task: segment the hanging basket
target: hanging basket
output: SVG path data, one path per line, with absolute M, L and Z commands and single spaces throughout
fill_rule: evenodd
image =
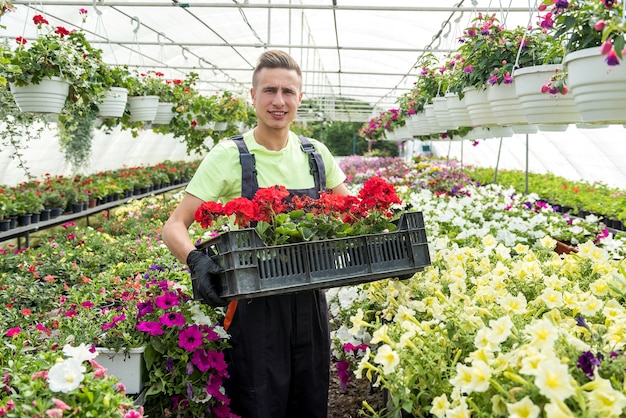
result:
M 542 86 L 549 82 L 557 71 L 560 65 L 541 65 L 539 66 L 525 67 L 514 71 L 515 87 L 521 106 L 527 120 L 530 124 L 549 125 L 549 124 L 564 125 L 581 122 L 581 116 L 577 109 L 571 94 L 564 95 L 560 94 L 555 95 L 551 95 L 541 92 Z
M 453 130 L 459 128 L 455 121 L 452 117 L 448 109 L 447 104 L 447 99 L 444 97 L 435 97 L 432 99 L 433 103 L 435 116 L 439 126 L 446 130 Z
M 498 125 L 504 125 L 508 126 L 517 125 L 527 125 L 528 122 L 520 104 L 515 88 L 514 83 L 508 84 L 501 83 L 488 86 L 487 91 L 487 97 L 494 117 Z
M 213 128 L 214 131 L 225 131 L 227 128 L 227 122 L 215 122 Z
M 445 95 L 448 112 L 450 113 L 451 117 L 459 127 L 469 127 L 474 126 L 470 118 L 465 101 L 465 97 L 462 99 L 460 99 L 458 94 L 454 93 L 448 93 Z
M 497 125 L 497 124 L 490 106 L 487 95 L 487 90 L 480 90 L 474 87 L 469 87 L 464 90 L 464 97 L 470 119 L 473 125 L 488 126 Z
M 10 90 L 19 109 L 23 112 L 51 114 L 59 114 L 62 110 L 69 92 L 70 83 L 59 77 L 52 77 L 47 79 L 42 79 L 39 84 L 29 84 L 25 86 L 17 86 L 11 82 L 10 86 Z
M 156 117 L 158 106 L 158 96 L 130 96 L 128 100 L 130 116 L 130 122 L 145 121 L 153 121 Z
M 112 87 L 98 107 L 99 109 L 98 117 L 103 118 L 117 118 L 123 116 L 128 97 L 128 91 L 126 88 L 116 87 Z
M 564 59 L 568 74 L 568 85 L 576 107 L 580 113 L 583 122 L 588 123 L 623 124 L 626 120 L 626 108 L 623 101 L 626 96 L 626 68 L 624 64 L 609 67 L 605 61 L 605 56 L 600 53 L 600 47 L 584 49 L 567 54 Z
M 174 104 L 171 102 L 159 102 L 158 104 L 157 111 L 156 115 L 153 121 L 153 124 L 168 125 L 172 119 L 176 115 L 172 108 Z

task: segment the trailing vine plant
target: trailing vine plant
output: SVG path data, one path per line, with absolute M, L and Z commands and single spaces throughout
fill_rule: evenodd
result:
M 0 140 L 4 149 L 13 149 L 10 158 L 17 161 L 17 167 L 23 170 L 27 178 L 33 178 L 23 154 L 24 150 L 28 148 L 28 142 L 31 140 L 39 140 L 47 122 L 42 115 L 37 115 L 21 112 L 14 100 L 7 86 L 0 87 Z

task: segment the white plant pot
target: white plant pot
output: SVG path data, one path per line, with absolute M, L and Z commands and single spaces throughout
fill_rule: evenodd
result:
M 441 133 L 446 132 L 446 129 L 439 125 L 438 121 L 435 114 L 434 105 L 432 104 L 428 104 L 424 106 L 424 113 L 430 129 L 430 133 Z
M 458 126 L 455 122 L 448 110 L 447 103 L 447 99 L 444 97 L 436 97 L 431 100 L 433 100 L 433 104 L 435 116 L 438 124 L 440 126 L 445 130 L 453 130 L 458 128 Z
M 487 97 L 487 89 L 480 90 L 474 87 L 469 87 L 464 90 L 464 97 L 470 119 L 473 125 L 488 126 L 497 125 L 497 124 Z
M 98 117 L 103 118 L 115 118 L 123 116 L 126 106 L 128 95 L 128 91 L 126 88 L 116 87 L 112 87 L 102 101 L 98 106 L 99 110 Z
M 65 80 L 59 77 L 50 77 L 52 78 L 42 79 L 39 84 L 29 84 L 25 86 L 17 86 L 11 82 L 9 87 L 16 103 L 22 112 L 59 114 L 62 110 L 69 92 L 70 84 Z
M 153 121 L 157 113 L 159 96 L 132 96 L 128 98 L 130 117 L 130 122 L 145 121 Z
M 107 369 L 107 375 L 115 376 L 126 388 L 126 394 L 139 394 L 143 388 L 144 375 L 145 371 L 145 364 L 143 359 L 144 347 L 130 349 L 126 352 L 122 351 L 116 353 L 115 350 L 98 346 L 96 349 L 99 354 L 95 359 L 99 364 Z
M 454 120 L 458 127 L 468 127 L 473 126 L 473 124 L 468 113 L 465 98 L 460 99 L 458 94 L 454 93 L 448 93 L 445 95 L 447 108 L 450 115 L 453 120 Z
M 508 84 L 501 83 L 488 86 L 487 91 L 487 97 L 494 117 L 497 124 L 509 126 L 514 125 L 526 125 L 528 122 L 520 104 L 515 88 L 514 83 Z
M 565 55 L 564 62 L 568 72 L 568 80 L 567 84 L 573 97 L 576 106 L 581 115 L 582 122 L 589 123 L 620 124 L 626 122 L 626 107 L 624 103 L 626 96 L 626 64 L 622 63 L 615 66 L 609 66 L 605 61 L 605 56 L 600 53 L 600 47 L 594 47 L 573 52 Z
M 227 122 L 215 122 L 213 128 L 214 131 L 225 131 L 227 128 Z
M 563 95 L 559 94 L 555 95 L 546 94 L 541 92 L 542 86 L 549 82 L 561 66 L 557 65 L 543 65 L 522 68 L 515 70 L 513 76 L 515 81 L 514 86 L 523 111 L 529 124 L 541 125 L 554 124 L 559 125 L 576 123 L 581 122 L 581 116 L 577 109 L 571 94 Z
M 176 115 L 172 108 L 174 104 L 171 102 L 159 102 L 157 108 L 157 112 L 155 117 L 153 121 L 152 120 L 153 124 L 162 125 L 168 125 L 172 119 Z

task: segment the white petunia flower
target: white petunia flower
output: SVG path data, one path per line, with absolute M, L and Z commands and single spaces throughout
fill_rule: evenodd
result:
M 506 405 L 508 413 L 510 418 L 535 418 L 539 416 L 541 409 L 536 405 L 532 401 L 527 395 L 521 400 L 517 402 L 513 403 L 507 403 Z
M 501 317 L 496 320 L 490 320 L 489 325 L 491 329 L 490 337 L 497 345 L 503 342 L 512 334 L 513 323 L 511 318 L 507 315 Z
M 516 296 L 508 294 L 499 301 L 499 305 L 504 309 L 509 312 L 514 313 L 520 315 L 526 313 L 527 301 L 525 297 L 522 293 L 520 293 Z
M 537 370 L 537 374 L 535 378 L 535 384 L 539 389 L 542 394 L 551 400 L 563 401 L 575 394 L 575 388 L 572 383 L 572 379 L 569 374 L 567 365 L 559 363 L 557 360 L 547 360 L 540 363 Z
M 63 347 L 62 352 L 68 357 L 73 358 L 79 361 L 80 363 L 94 359 L 100 354 L 97 351 L 91 352 L 83 342 L 78 347 L 74 347 L 69 344 L 67 344 Z
M 597 375 L 597 372 L 594 380 L 586 385 L 585 386 L 586 389 L 590 388 L 593 390 L 585 392 L 586 396 L 589 401 L 589 409 L 599 416 L 610 418 L 615 418 L 620 417 L 626 407 L 626 396 L 620 391 L 614 389 L 609 380 L 604 379 Z
M 390 375 L 394 372 L 395 368 L 399 363 L 400 359 L 397 353 L 388 345 L 384 343 L 377 351 L 374 361 L 379 364 L 383 367 L 383 374 Z
M 68 393 L 78 388 L 81 382 L 83 381 L 86 368 L 81 361 L 76 358 L 71 357 L 52 366 L 48 373 L 47 380 L 51 391 L 58 392 Z
M 550 320 L 544 317 L 543 319 L 535 320 L 524 329 L 524 334 L 528 335 L 529 344 L 541 349 L 552 349 L 554 344 L 558 337 L 558 328 L 554 326 Z
M 438 418 L 444 418 L 446 411 L 450 408 L 450 403 L 445 393 L 441 395 L 434 398 L 431 404 L 432 406 L 430 413 L 434 415 Z
M 575 416 L 567 406 L 564 402 L 555 401 L 557 402 L 551 402 L 545 405 L 544 410 L 547 417 L 554 418 L 575 418 Z

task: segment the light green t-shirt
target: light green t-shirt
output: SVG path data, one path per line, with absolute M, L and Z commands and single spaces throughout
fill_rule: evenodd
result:
M 269 150 L 255 142 L 252 130 L 244 134 L 244 140 L 249 151 L 255 155 L 258 184 L 260 188 L 278 185 L 282 185 L 289 189 L 305 189 L 314 187 L 314 179 L 310 172 L 308 155 L 301 149 L 299 140 L 296 134 L 290 132 L 287 145 L 284 149 L 277 151 Z M 222 140 L 206 155 L 187 187 L 185 191 L 205 201 L 220 201 L 224 203 L 237 197 L 241 197 L 241 178 L 242 172 L 238 148 L 233 140 Z M 329 190 L 344 182 L 346 177 L 325 144 L 311 138 L 311 142 L 321 155 L 324 162 L 326 173 L 326 186 Z

